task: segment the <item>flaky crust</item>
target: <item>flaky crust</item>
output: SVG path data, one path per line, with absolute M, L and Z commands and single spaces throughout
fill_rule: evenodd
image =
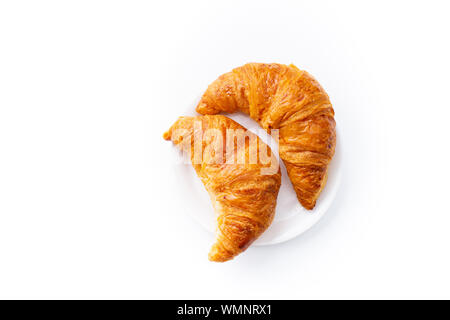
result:
M 318 82 L 310 75 L 306 71 L 302 71 L 293 65 L 249 63 L 221 76 L 210 85 L 202 97 L 197 107 L 197 111 L 201 114 L 216 114 L 222 112 L 231 113 L 241 111 L 247 114 L 269 132 L 272 129 L 279 129 L 279 151 L 297 195 L 299 201 L 307 209 L 313 209 L 317 199 L 326 182 L 328 165 L 334 155 L 336 139 L 334 112 L 328 96 Z
M 201 121 L 203 132 L 208 129 L 218 129 L 225 140 L 226 129 L 246 129 L 234 121 L 224 116 L 218 115 L 214 116 L 180 117 L 175 123 L 163 136 L 165 140 L 172 140 L 174 144 L 183 149 L 190 148 L 192 164 L 208 192 L 211 198 L 217 219 L 216 240 L 209 253 L 210 261 L 223 262 L 229 260 L 242 252 L 268 228 L 272 221 L 275 213 L 276 201 L 281 182 L 281 175 L 278 163 L 273 155 L 272 159 L 275 163 L 275 174 L 261 174 L 261 168 L 270 166 L 259 163 L 249 164 L 247 160 L 244 164 L 233 163 L 229 164 L 225 163 L 219 164 L 213 162 L 205 150 L 218 141 L 213 139 L 204 139 L 202 144 L 203 156 L 200 163 L 194 162 L 194 142 L 193 135 L 197 134 L 194 128 L 194 121 Z M 244 153 L 249 160 L 249 142 L 240 147 L 236 144 L 232 150 L 237 160 Z M 187 134 L 180 138 L 173 133 L 180 129 L 184 129 Z M 248 133 L 256 139 L 259 143 L 263 143 L 256 135 Z M 190 139 L 190 144 L 183 143 L 184 139 Z M 267 146 L 269 155 L 272 155 L 270 150 Z

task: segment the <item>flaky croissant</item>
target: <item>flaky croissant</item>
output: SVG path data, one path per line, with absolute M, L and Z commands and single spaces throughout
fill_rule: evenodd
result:
M 294 187 L 299 201 L 307 209 L 314 208 L 316 201 L 326 182 L 328 165 L 334 155 L 336 139 L 334 112 L 328 96 L 318 82 L 310 75 L 306 71 L 302 71 L 293 65 L 250 63 L 222 75 L 208 87 L 196 109 L 201 114 L 216 114 L 220 112 L 226 112 L 231 113 L 241 111 L 247 114 L 261 125 L 265 130 L 279 129 L 279 153 L 286 167 L 290 179 Z
M 277 197 L 281 182 L 281 175 L 278 163 L 268 147 L 253 133 L 246 132 L 248 139 L 242 144 L 234 143 L 234 137 L 232 147 L 221 148 L 217 145 L 224 145 L 230 129 L 244 132 L 244 128 L 234 121 L 224 116 L 180 117 L 163 136 L 165 140 L 170 140 L 181 149 L 190 153 L 190 160 L 197 173 L 211 197 L 217 220 L 216 241 L 210 250 L 209 257 L 211 261 L 223 262 L 231 259 L 243 251 L 267 229 L 273 220 Z M 251 149 L 250 138 L 257 143 L 256 151 L 260 153 L 262 145 L 268 148 L 264 150 L 272 162 L 265 161 L 266 165 L 259 159 L 254 163 L 250 163 L 250 150 L 254 153 L 255 149 Z M 217 156 L 228 156 L 232 154 L 234 161 L 219 163 Z M 201 140 L 199 146 L 202 154 L 200 158 L 195 148 L 195 140 L 199 136 Z M 208 129 L 213 129 L 214 135 L 207 135 Z M 238 163 L 237 159 L 246 159 Z M 270 168 L 274 168 L 271 173 Z

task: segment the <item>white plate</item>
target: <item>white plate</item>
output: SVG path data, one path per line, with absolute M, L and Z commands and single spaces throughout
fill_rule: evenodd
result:
M 340 157 L 341 143 L 338 132 L 337 139 L 336 153 L 329 167 L 328 180 L 313 210 L 306 210 L 299 203 L 282 161 L 280 162 L 282 177 L 282 182 L 277 201 L 277 205 L 274 220 L 271 225 L 253 244 L 258 246 L 271 245 L 289 240 L 305 232 L 320 220 L 330 206 L 336 194 L 340 182 L 341 170 L 341 161 Z M 206 190 L 190 164 L 183 164 L 180 160 L 180 152 L 173 146 L 173 157 L 172 165 L 176 179 L 173 184 L 173 192 L 179 197 L 183 197 L 186 212 L 190 214 L 194 219 L 210 232 L 215 232 L 215 220 L 211 201 Z M 224 114 L 260 136 L 263 141 L 269 145 L 274 152 L 278 155 L 278 148 L 270 136 L 261 133 L 265 131 L 248 116 L 240 113 Z M 189 116 L 197 115 L 195 110 L 198 100 L 182 115 Z

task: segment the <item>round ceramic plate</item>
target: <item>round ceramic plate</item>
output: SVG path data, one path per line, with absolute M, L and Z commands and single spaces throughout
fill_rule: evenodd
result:
M 330 206 L 336 194 L 340 180 L 341 166 L 340 151 L 342 147 L 338 132 L 338 138 L 335 155 L 329 167 L 327 183 L 321 193 L 314 209 L 306 210 L 299 203 L 292 185 L 288 177 L 284 164 L 280 161 L 282 181 L 277 201 L 275 217 L 271 225 L 253 244 L 262 246 L 280 243 L 291 239 L 305 232 L 320 220 Z M 173 146 L 173 158 L 172 164 L 176 179 L 174 183 L 174 193 L 178 197 L 182 197 L 185 211 L 206 229 L 213 233 L 215 229 L 215 218 L 211 201 L 207 192 L 191 165 L 180 162 L 180 152 Z M 274 153 L 278 154 L 277 146 L 269 135 L 261 134 L 263 131 L 259 125 L 248 116 L 240 113 L 224 115 L 234 120 L 251 131 L 259 135 L 262 140 L 270 146 Z M 188 116 L 198 115 L 195 110 L 198 100 L 181 115 Z

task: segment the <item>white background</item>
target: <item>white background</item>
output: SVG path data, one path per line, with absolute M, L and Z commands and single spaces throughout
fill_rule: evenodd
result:
M 2 1 L 0 5 L 0 298 L 418 298 L 450 298 L 449 119 L 449 4 L 445 1 L 225 1 Z M 172 173 L 166 157 L 169 144 L 160 137 L 179 115 L 219 75 L 247 62 L 269 62 L 292 63 L 314 75 L 331 96 L 343 144 L 343 179 L 337 198 L 324 218 L 306 234 L 281 245 L 252 248 L 231 262 L 217 265 L 206 259 L 213 238 L 190 218 L 180 196 L 172 191 Z

